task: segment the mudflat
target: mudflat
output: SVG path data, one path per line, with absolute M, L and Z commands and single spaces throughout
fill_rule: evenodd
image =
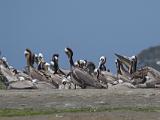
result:
M 160 89 L 131 89 L 123 87 L 122 88 L 102 89 L 88 89 L 66 90 L 57 90 L 53 89 L 45 90 L 0 90 L 0 120 L 53 120 L 51 119 L 58 120 L 82 120 L 80 119 L 87 120 L 98 120 L 96 119 L 103 120 L 139 120 L 137 119 L 146 120 L 160 120 Z

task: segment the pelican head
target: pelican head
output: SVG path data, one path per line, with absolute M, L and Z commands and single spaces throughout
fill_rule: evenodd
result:
M 65 47 L 65 53 L 67 54 L 68 58 L 71 58 L 73 56 L 73 52 L 72 49 L 67 47 L 66 49 Z
M 52 61 L 56 61 L 54 60 L 58 61 L 59 55 L 60 54 L 53 54 L 52 59 Z
M 39 53 L 38 57 L 41 58 L 43 58 L 43 54 L 41 53 Z
M 86 66 L 87 65 L 87 61 L 85 60 L 78 60 L 77 63 L 80 68 L 82 68 Z
M 38 61 L 41 62 L 45 62 L 44 57 L 42 53 L 39 53 L 38 56 Z
M 24 52 L 25 57 L 26 57 L 32 54 L 31 50 L 27 48 L 26 49 Z
M 25 57 L 27 62 L 27 66 L 32 67 L 33 67 L 34 62 L 34 58 L 32 53 L 30 49 L 27 48 L 24 52 Z
M 133 61 L 137 61 L 137 56 L 133 56 L 129 57 L 130 60 Z
M 136 56 L 132 56 L 131 58 L 132 60 L 136 58 Z
M 116 65 L 118 62 L 116 58 L 115 63 Z
M 85 60 L 79 60 L 79 63 L 85 65 L 86 65 L 87 61 Z
M 38 55 L 36 54 L 34 54 L 34 60 L 37 65 L 38 65 L 39 61 Z
M 76 67 L 79 67 L 79 65 L 78 61 L 75 61 L 74 64 Z
M 98 71 L 97 67 L 94 71 L 94 73 L 97 73 Z
M 36 57 L 38 57 L 38 55 L 36 54 L 33 55 Z
M 6 57 L 2 57 L 2 60 L 5 62 L 7 62 L 7 58 Z
M 103 64 L 107 63 L 106 62 L 106 57 L 105 56 L 101 56 L 100 58 L 100 62 Z
M 131 64 L 133 65 L 132 68 L 133 69 L 132 72 L 136 72 L 137 68 L 137 56 L 132 56 L 131 59 Z
M 45 65 L 45 66 L 49 67 L 50 65 L 50 64 L 46 62 Z
M 98 80 L 100 72 L 98 68 L 97 67 L 94 71 L 94 74 L 97 78 Z
M 73 58 L 73 53 L 72 49 L 67 47 L 68 48 L 64 48 L 66 49 L 64 50 L 66 54 L 68 57 L 70 65 L 70 70 L 72 70 L 72 66 L 75 66 L 73 60 L 72 56 Z
M 50 64 L 46 62 L 44 65 L 45 71 L 48 71 L 50 66 Z
M 100 59 L 98 69 L 100 69 L 106 62 L 106 57 L 105 56 L 101 56 Z

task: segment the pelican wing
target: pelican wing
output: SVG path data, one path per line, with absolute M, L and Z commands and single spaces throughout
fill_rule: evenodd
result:
M 122 63 L 129 67 L 131 64 L 131 62 L 128 57 L 124 56 L 122 56 L 118 54 L 115 53 L 115 55 L 119 58 Z
M 59 74 L 55 74 L 51 76 L 52 84 L 54 84 L 58 89 L 61 84 L 62 86 L 62 80 L 64 79 L 63 76 L 57 75 Z
M 33 78 L 31 79 L 36 79 L 42 81 L 47 81 L 47 79 L 40 71 L 36 70 L 35 70 L 33 67 L 30 71 L 29 75 Z
M 18 76 L 20 77 L 24 77 L 26 81 L 27 80 L 32 81 L 31 75 L 30 77 L 28 74 L 27 74 L 19 70 L 17 70 L 18 72 Z
M 51 74 L 45 73 L 45 71 L 42 72 L 41 70 L 41 72 L 37 70 L 33 69 L 30 71 L 30 76 L 34 79 L 36 79 L 40 81 L 44 81 L 48 83 L 50 83 L 56 88 L 58 88 L 59 87 L 60 79 L 54 76 L 49 75 Z
M 117 77 L 111 73 L 106 71 L 101 71 L 101 73 L 106 80 L 107 83 L 112 83 L 117 80 Z
M 76 75 L 78 82 L 86 86 L 90 86 L 96 88 L 104 88 L 98 81 L 86 72 L 81 70 L 77 68 L 75 70 L 74 68 L 73 74 Z

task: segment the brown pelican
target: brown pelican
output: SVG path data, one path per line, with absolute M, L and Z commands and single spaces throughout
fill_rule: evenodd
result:
M 24 53 L 25 55 L 26 60 L 27 64 L 27 67 L 34 67 L 34 55 L 31 51 L 31 50 L 27 48 Z
M 97 69 L 95 69 L 95 72 L 97 76 L 98 80 L 100 80 L 102 83 L 107 85 L 108 83 L 112 84 L 117 80 L 116 76 L 114 76 L 108 69 L 106 72 L 105 62 L 106 64 L 106 57 L 105 56 L 101 56 L 99 60 L 99 64 Z
M 62 72 L 64 71 L 59 68 L 59 62 L 58 64 L 59 58 L 59 54 L 53 54 L 50 67 L 53 72 L 50 72 L 51 74 L 52 81 L 53 80 L 59 85 L 59 89 L 63 88 L 62 87 L 63 84 L 65 89 L 67 88 L 65 87 L 67 83 L 68 86 L 68 84 L 71 85 L 71 83 L 69 79 L 67 78 L 68 76 L 67 77 L 68 73 L 64 72 Z M 68 88 L 69 90 L 70 85 Z
M 36 54 L 34 54 L 35 58 L 35 60 L 34 60 L 37 65 L 38 65 L 38 60 L 39 62 L 38 57 L 38 55 Z
M 27 62 L 27 65 L 29 69 L 29 71 L 27 72 L 29 76 L 31 76 L 32 79 L 37 79 L 35 80 L 46 82 L 53 85 L 53 88 L 58 88 L 59 86 L 55 81 L 51 79 L 51 76 L 44 71 L 42 69 L 41 71 L 37 70 L 33 67 L 34 61 L 34 54 L 30 51 L 32 50 L 26 49 L 24 53 L 25 53 L 25 57 Z
M 45 70 L 46 64 L 46 62 L 45 61 L 42 53 L 39 53 L 38 58 L 37 56 L 38 61 L 38 65 L 37 69 L 40 70 Z M 36 59 L 35 58 L 35 60 L 36 60 Z
M 94 63 L 90 61 L 86 61 L 86 67 L 85 68 L 89 74 L 95 73 L 94 72 L 94 71 L 96 67 Z
M 42 65 L 40 71 L 41 72 L 46 76 L 47 76 L 47 79 L 51 80 L 56 87 L 56 88 L 60 88 L 59 89 L 63 87 L 61 87 L 62 85 L 66 86 L 64 85 L 69 84 L 69 80 L 68 82 L 67 79 L 68 81 L 67 76 L 59 67 L 58 60 L 59 62 L 59 54 L 53 54 L 51 61 L 51 64 L 50 64 L 46 62 L 44 62 L 44 58 L 43 57 L 39 57 L 43 59 L 40 59 L 40 65 L 42 62 Z M 65 88 L 66 90 L 66 87 Z
M 121 61 L 122 64 L 126 67 L 128 72 L 131 74 L 135 72 L 136 72 L 137 64 L 137 57 L 135 56 L 130 57 L 122 56 L 118 54 L 114 54 L 118 57 L 119 61 Z
M 160 77 L 160 73 L 154 69 L 150 67 L 145 67 L 141 69 L 137 70 L 136 67 L 137 69 L 137 58 L 136 56 L 128 57 L 123 56 L 116 54 L 117 58 L 118 56 L 117 63 L 117 72 L 119 75 L 120 73 L 119 78 L 125 81 L 126 82 L 132 83 L 134 85 L 139 88 L 153 88 L 158 86 L 159 88 L 160 86 L 160 80 L 159 82 Z M 127 66 L 127 71 L 126 69 Z
M 106 57 L 105 56 L 101 56 L 100 59 L 99 66 L 98 64 L 98 69 L 102 71 L 106 71 L 106 66 L 105 65 L 106 61 Z
M 98 69 L 100 69 L 102 71 L 106 71 L 110 72 L 110 70 L 106 68 L 105 63 L 106 65 L 106 57 L 104 56 L 102 56 L 101 55 L 99 64 Z
M 37 87 L 32 83 L 32 78 L 26 74 L 21 71 L 20 71 L 16 69 L 11 66 L 7 67 L 5 65 L 7 64 L 2 65 L 4 64 L 0 64 L 0 72 L 2 76 L 1 77 L 3 76 L 3 81 L 5 84 L 8 90 L 9 89 L 32 89 Z M 7 62 L 7 60 L 3 58 L 4 61 Z
M 10 67 L 7 61 L 7 58 L 6 57 L 2 57 L 1 59 L 0 57 L 0 65 L 2 65 L 7 68 L 9 68 Z
M 139 88 L 156 88 L 156 87 L 160 88 L 160 72 L 151 67 L 145 67 L 141 69 L 136 71 L 136 72 L 132 74 L 133 78 L 132 77 L 133 81 L 133 85 L 134 84 Z
M 121 68 L 121 64 L 119 59 L 116 59 L 115 62 L 117 70 L 117 78 L 119 74 L 122 75 L 122 73 L 120 69 L 121 69 L 120 66 Z
M 116 63 L 117 73 L 117 79 L 120 79 L 124 81 L 125 82 L 130 82 L 130 81 L 132 77 L 131 74 L 127 71 L 129 70 L 126 70 L 122 63 L 118 58 L 115 63 Z
M 78 67 L 86 71 L 90 74 L 94 73 L 94 71 L 96 67 L 94 63 L 90 61 L 86 60 L 78 60 L 74 63 L 75 67 Z
M 87 61 L 85 60 L 79 59 L 81 60 L 78 60 L 75 62 L 74 63 L 75 66 L 83 69 L 86 65 Z
M 59 69 L 58 61 L 59 55 L 60 54 L 53 54 L 51 62 L 51 68 L 54 72 L 54 74 L 57 74 Z
M 58 64 L 59 60 L 59 54 L 53 54 L 51 61 L 51 63 L 50 67 L 54 72 L 54 74 L 61 74 L 65 76 L 68 75 L 69 72 L 66 71 L 59 68 L 59 62 Z
M 137 56 L 132 56 L 131 60 L 133 61 L 132 73 L 136 72 L 137 70 Z
M 98 88 L 106 88 L 100 84 L 97 79 L 96 79 L 89 74 L 83 70 L 79 68 L 75 67 L 73 60 L 73 51 L 69 48 L 65 48 L 65 52 L 68 57 L 70 65 L 70 71 L 71 71 L 70 73 L 71 79 L 75 85 L 75 89 L 76 89 L 76 85 L 77 85 L 84 89 L 85 88 L 89 86 L 91 87 Z

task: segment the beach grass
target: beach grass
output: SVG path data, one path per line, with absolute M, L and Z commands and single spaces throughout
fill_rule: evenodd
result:
M 41 115 L 45 115 L 61 113 L 69 113 L 86 112 L 106 112 L 121 111 L 125 112 L 126 111 L 143 112 L 160 112 L 160 107 L 152 107 L 148 106 L 150 107 L 120 107 L 110 108 L 112 107 L 108 108 L 95 108 L 91 107 L 85 108 L 69 108 L 61 109 L 53 108 L 37 109 L 28 108 L 18 109 L 0 109 L 0 117 L 4 117 L 21 116 L 26 116 Z

